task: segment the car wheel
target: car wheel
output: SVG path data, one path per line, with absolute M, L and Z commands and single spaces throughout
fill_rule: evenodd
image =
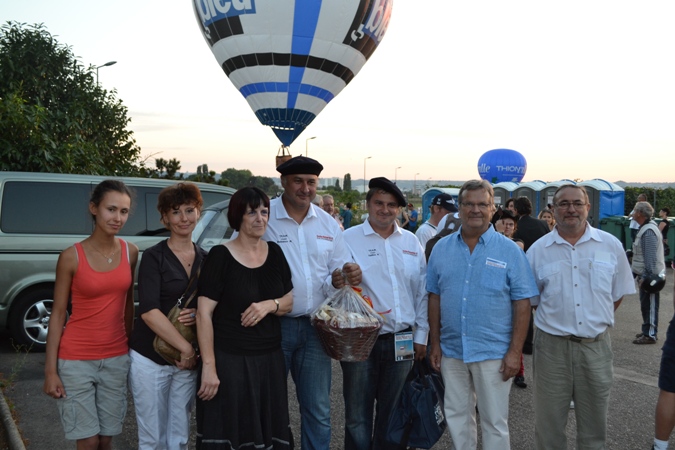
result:
M 43 288 L 22 296 L 16 300 L 10 319 L 10 331 L 17 344 L 26 346 L 35 351 L 44 351 L 46 344 L 50 318 L 53 304 L 53 291 L 47 288 Z M 66 321 L 69 317 L 69 313 L 66 313 Z

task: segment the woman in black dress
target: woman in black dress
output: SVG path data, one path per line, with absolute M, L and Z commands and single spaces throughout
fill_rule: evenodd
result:
M 263 241 L 269 215 L 269 199 L 263 191 L 254 187 L 246 187 L 236 192 L 230 200 L 228 218 L 231 227 L 238 231 L 237 237 L 223 245 L 214 247 L 209 253 L 200 277 L 197 319 L 198 337 L 202 360 L 197 406 L 197 449 L 237 449 L 244 445 L 248 448 L 285 449 L 294 448 L 289 421 L 285 363 L 281 345 L 281 331 L 278 317 L 292 310 L 291 271 L 281 249 L 276 243 Z

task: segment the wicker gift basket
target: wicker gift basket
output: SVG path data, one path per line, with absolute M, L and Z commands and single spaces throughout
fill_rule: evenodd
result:
M 346 286 L 328 299 L 313 313 L 311 321 L 316 330 L 323 348 L 330 357 L 337 360 L 350 362 L 363 361 L 367 359 L 376 341 L 383 323 L 382 317 L 376 312 L 372 308 L 362 296 L 361 289 L 356 287 Z

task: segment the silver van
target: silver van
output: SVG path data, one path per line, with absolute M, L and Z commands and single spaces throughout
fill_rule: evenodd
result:
M 56 262 L 61 251 L 88 236 L 92 231 L 93 222 L 88 210 L 88 204 L 92 189 L 100 182 L 111 177 L 79 175 L 17 172 L 0 172 L 0 329 L 8 328 L 16 343 L 31 346 L 33 350 L 44 350 L 52 304 Z M 118 236 L 137 245 L 141 252 L 168 236 L 168 232 L 160 222 L 160 217 L 156 208 L 158 195 L 161 189 L 177 182 L 173 180 L 135 178 L 116 178 L 128 185 L 134 193 L 130 217 Z M 206 206 L 229 199 L 236 190 L 227 187 L 203 183 L 195 183 L 200 189 Z

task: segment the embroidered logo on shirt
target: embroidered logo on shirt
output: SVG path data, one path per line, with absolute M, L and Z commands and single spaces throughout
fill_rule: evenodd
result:
M 418 253 L 414 251 L 407 250 L 403 250 L 403 253 L 409 255 L 416 257 L 417 257 Z
M 374 257 L 379 256 L 377 249 L 368 249 L 367 252 L 369 257 Z
M 486 261 L 486 265 L 498 268 L 505 269 L 508 263 L 501 261 L 490 258 L 487 258 Z
M 335 239 L 331 236 L 319 235 L 317 235 L 317 239 L 324 240 L 332 242 Z
M 280 235 L 279 235 L 277 240 L 276 242 L 277 244 L 281 244 L 292 243 L 292 241 L 289 237 L 288 235 L 282 234 Z

